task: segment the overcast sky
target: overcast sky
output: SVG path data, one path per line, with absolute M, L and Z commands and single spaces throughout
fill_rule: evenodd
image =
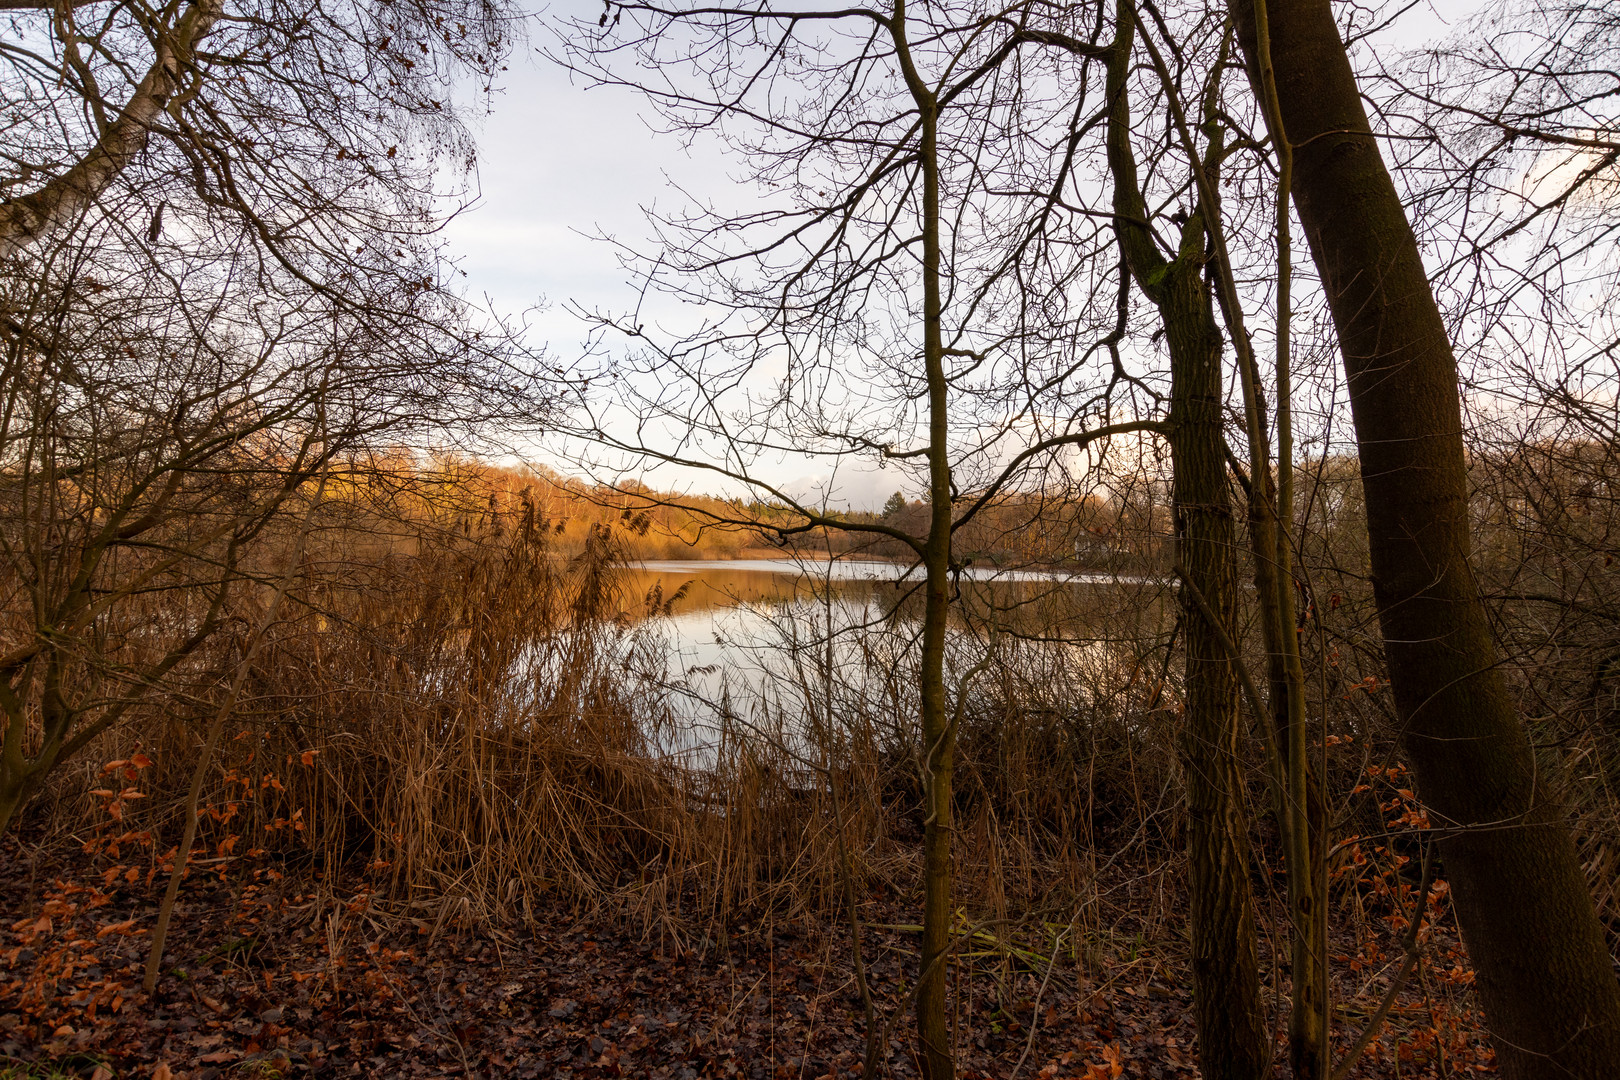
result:
M 676 185 L 725 202 L 730 165 L 714 145 L 685 152 L 674 138 L 655 136 L 640 114 L 645 105 L 631 92 L 613 88 L 586 90 L 580 80 L 537 54 L 544 32 L 537 32 L 513 60 L 505 83 L 480 127 L 480 197 L 447 228 L 452 250 L 466 274 L 464 285 L 470 297 L 488 297 L 496 310 L 508 314 L 530 311 L 530 340 L 566 360 L 579 354 L 583 324 L 566 310 L 568 300 L 587 308 L 624 309 L 634 300 L 611 245 L 589 238 L 599 232 L 637 243 L 647 235 L 643 207 L 686 204 Z M 1446 33 L 1448 27 L 1480 6 L 1477 0 L 1419 1 L 1379 43 L 1413 48 Z M 860 507 L 876 507 L 896 486 L 895 475 L 875 471 L 841 478 L 838 501 Z M 547 14 L 596 16 L 601 0 L 558 0 Z M 799 479 L 801 488 L 813 480 L 786 463 L 773 480 Z
M 671 183 L 723 197 L 729 165 L 717 150 L 688 155 L 673 138 L 655 136 L 642 117 L 643 101 L 630 91 L 614 88 L 586 90 L 582 80 L 537 54 L 545 34 L 537 31 L 515 57 L 479 133 L 480 197 L 476 205 L 456 218 L 447 230 L 470 296 L 490 296 L 499 311 L 516 312 L 547 303 L 533 325 L 536 337 L 564 355 L 579 347 L 583 324 L 562 309 L 570 299 L 586 307 L 624 308 L 634 299 L 611 245 L 590 237 L 603 233 L 635 242 L 647 236 L 644 207 L 686 203 Z M 594 18 L 601 0 L 564 0 L 549 7 L 548 16 L 581 12 Z

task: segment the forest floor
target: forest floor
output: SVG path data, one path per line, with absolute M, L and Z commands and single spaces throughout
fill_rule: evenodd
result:
M 464 1077 L 822 1078 L 860 1076 L 866 1026 L 845 924 L 733 925 L 723 941 L 650 933 L 614 918 L 537 910 L 525 924 L 476 930 L 457 927 L 453 905 L 426 919 L 409 917 L 363 890 L 335 893 L 318 875 L 254 859 L 204 860 L 182 890 L 157 991 L 141 993 L 141 975 L 164 877 L 60 845 L 40 850 L 7 837 L 0 850 L 0 1080 L 85 1078 Z M 978 1077 L 1188 1078 L 1197 1076 L 1184 941 L 1150 940 L 1118 924 L 1107 939 L 1043 958 L 1035 941 L 1023 960 L 977 938 L 954 971 L 959 1075 Z M 1457 1077 L 1491 1072 L 1492 1054 L 1473 1016 L 1468 976 L 1442 926 L 1380 1040 L 1351 1075 L 1359 1077 Z M 906 929 L 866 927 L 865 970 L 888 1036 L 884 1076 L 915 1077 L 908 1009 L 918 939 Z M 1347 1040 L 1366 1022 L 1398 960 L 1375 954 L 1342 1007 Z M 1287 1012 L 1284 999 L 1270 996 L 1273 1016 Z

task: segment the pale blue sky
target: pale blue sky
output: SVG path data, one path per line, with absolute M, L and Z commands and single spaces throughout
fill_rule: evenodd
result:
M 685 152 L 675 139 L 655 135 L 641 118 L 642 101 L 631 92 L 614 88 L 586 90 L 579 80 L 537 54 L 546 34 L 540 29 L 513 60 L 505 84 L 480 127 L 480 198 L 447 227 L 452 251 L 465 273 L 464 286 L 471 297 L 488 297 L 497 311 L 510 315 L 531 309 L 544 298 L 547 309 L 530 313 L 530 343 L 542 344 L 563 360 L 578 355 L 583 327 L 564 307 L 568 300 L 587 308 L 625 309 L 635 300 L 611 246 L 587 236 L 600 231 L 637 243 L 648 234 L 642 207 L 685 205 L 677 184 L 723 203 L 739 194 L 726 178 L 730 165 L 714 143 Z M 1445 33 L 1448 26 L 1479 7 L 1478 0 L 1420 0 L 1380 37 L 1380 45 L 1412 48 Z M 871 471 L 841 478 L 839 501 L 861 506 L 877 505 L 897 486 L 894 474 Z M 601 0 L 560 0 L 548 10 L 553 15 L 577 12 L 595 18 Z M 814 479 L 785 464 L 772 480 L 798 479 L 802 487 Z

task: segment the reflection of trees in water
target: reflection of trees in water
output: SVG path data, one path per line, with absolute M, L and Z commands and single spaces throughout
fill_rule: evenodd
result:
M 754 560 L 647 563 L 625 572 L 623 592 L 631 619 L 660 614 L 681 614 L 760 601 L 783 601 L 813 597 L 830 586 L 842 597 L 888 601 L 891 606 L 906 606 L 921 585 L 918 571 L 906 563 L 846 560 L 829 563 Z M 1096 608 L 1080 602 L 1089 596 L 1094 602 L 1103 591 L 1125 587 L 1157 594 L 1160 583 L 1149 579 L 1103 573 L 966 567 L 956 576 L 957 600 L 973 601 L 981 619 L 996 611 L 1006 617 L 1035 608 L 1045 620 Z M 661 609 L 680 593 L 669 612 Z
M 687 585 L 686 595 L 674 612 L 641 627 L 663 644 L 674 710 L 680 718 L 664 747 L 683 752 L 699 767 L 712 763 L 715 748 L 729 741 L 762 741 L 797 756 L 860 744 L 878 747 L 889 757 L 910 755 L 920 706 L 916 687 L 922 599 L 913 582 L 888 580 L 815 581 L 785 574 L 707 568 L 697 575 L 645 574 L 625 591 L 666 597 Z M 1163 655 L 1172 631 L 1173 605 L 1162 603 L 1156 583 L 1128 582 L 1111 585 L 1050 580 L 961 581 L 947 642 L 946 674 L 962 703 L 963 728 L 1021 726 L 1029 732 L 1059 724 L 1078 732 L 1103 716 L 1123 719 L 1132 700 L 1144 716 L 1166 701 Z

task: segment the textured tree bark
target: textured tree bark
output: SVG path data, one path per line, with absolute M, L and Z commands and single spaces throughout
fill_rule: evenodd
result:
M 218 0 L 198 0 L 190 4 L 171 28 L 159 28 L 153 63 L 136 87 L 125 106 L 83 158 L 33 192 L 0 202 L 0 256 L 15 256 L 54 229 L 89 209 L 118 175 L 145 149 L 152 123 L 159 118 L 181 86 L 183 72 L 189 67 L 194 46 L 208 34 L 220 13 Z M 44 7 L 29 0 L 11 7 Z
M 1610 1077 L 1620 1062 L 1620 991 L 1553 782 L 1542 774 L 1498 667 L 1495 646 L 1469 565 L 1468 494 L 1455 357 L 1400 199 L 1374 141 L 1329 0 L 1268 0 L 1269 35 L 1281 114 L 1294 150 L 1293 194 L 1335 320 L 1344 360 L 1363 473 L 1374 587 L 1404 747 L 1435 828 L 1504 1077 Z M 1253 0 L 1232 0 L 1252 83 L 1259 87 Z
M 1254 907 L 1248 872 L 1250 859 L 1238 749 L 1240 732 L 1239 681 L 1220 634 L 1184 595 L 1186 705 L 1182 736 L 1189 818 L 1189 879 L 1194 982 L 1200 1071 L 1209 1080 L 1249 1080 L 1265 1075 L 1269 1061 L 1259 990 Z M 1177 561 L 1224 625 L 1227 639 L 1236 641 L 1236 542 L 1223 447 L 1221 344 L 1198 263 L 1178 262 L 1167 276 L 1162 311 L 1172 357 L 1171 434 Z
M 1129 139 L 1130 117 L 1127 80 L 1135 20 L 1129 0 L 1118 0 L 1116 34 L 1108 64 L 1108 156 L 1113 177 L 1116 229 L 1127 266 L 1140 289 L 1159 309 L 1171 357 L 1172 397 L 1170 418 L 1177 559 L 1189 585 L 1208 608 L 1207 614 L 1184 589 L 1186 707 L 1182 734 L 1189 816 L 1189 871 L 1194 992 L 1200 1069 L 1206 1080 L 1254 1080 L 1267 1074 L 1270 1058 L 1259 989 L 1254 906 L 1248 872 L 1250 857 L 1237 748 L 1240 731 L 1239 677 L 1226 643 L 1237 639 L 1233 624 L 1236 601 L 1235 527 L 1226 474 L 1223 427 L 1222 344 L 1207 283 L 1203 279 L 1205 232 L 1201 205 L 1183 227 L 1177 259 L 1167 262 L 1153 245 Z

